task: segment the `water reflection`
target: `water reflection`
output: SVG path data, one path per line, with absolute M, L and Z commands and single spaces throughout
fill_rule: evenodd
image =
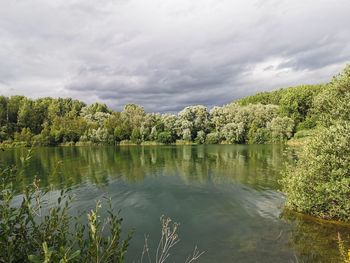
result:
M 219 183 L 234 181 L 258 187 L 277 188 L 278 171 L 282 163 L 284 148 L 279 146 L 226 146 L 214 145 L 212 146 L 175 146 L 153 147 L 149 146 L 141 147 L 96 147 L 38 148 L 34 150 L 30 165 L 26 168 L 25 175 L 26 182 L 30 182 L 34 174 L 41 179 L 42 186 L 52 185 L 57 186 L 63 185 L 67 186 L 78 185 L 85 182 L 101 185 L 107 184 L 111 179 L 120 178 L 128 182 L 141 182 L 148 176 L 180 176 L 186 183 L 204 183 L 208 182 Z M 0 153 L 1 161 L 21 166 L 20 158 L 25 154 L 25 149 L 13 149 Z
M 314 218 L 293 212 L 289 211 L 284 211 L 281 218 L 286 221 L 290 226 L 289 237 L 289 244 L 294 250 L 300 262 L 317 262 L 340 263 L 338 247 L 338 233 L 341 234 L 342 239 L 345 241 L 350 241 L 350 225 L 337 224 L 318 220 Z M 348 247 L 350 247 L 349 242 L 347 242 Z
M 135 228 L 136 231 L 129 250 L 127 262 L 137 261 L 142 250 L 145 233 L 150 235 L 150 247 L 154 249 L 157 245 L 156 241 L 159 235 L 159 218 L 163 213 L 181 222 L 181 241 L 171 261 L 181 262 L 188 254 L 195 244 L 207 252 L 200 262 L 296 262 L 295 256 L 302 262 L 338 262 L 337 232 L 341 233 L 344 239 L 350 239 L 350 229 L 338 226 L 321 224 L 307 218 L 283 211 L 284 196 L 278 190 L 279 173 L 284 161 L 290 159 L 291 153 L 285 147 L 268 145 L 251 146 L 243 145 L 204 145 L 200 146 L 90 147 L 42 148 L 35 149 L 29 166 L 25 168 L 23 185 L 18 185 L 19 189 L 31 182 L 34 176 L 40 177 L 42 186 L 52 186 L 57 189 L 72 186 L 77 197 L 74 209 L 89 210 L 94 206 L 95 200 L 100 199 L 106 194 L 112 198 L 113 204 L 117 210 L 121 209 L 126 228 Z M 20 159 L 25 153 L 25 149 L 11 149 L 0 153 L 1 163 L 21 165 Z

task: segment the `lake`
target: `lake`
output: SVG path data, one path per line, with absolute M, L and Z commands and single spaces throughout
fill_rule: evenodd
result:
M 197 146 L 163 146 L 77 147 L 36 148 L 33 152 L 31 161 L 24 173 L 24 185 L 31 182 L 35 175 L 40 179 L 42 187 L 52 186 L 52 195 L 59 189 L 70 187 L 77 198 L 73 209 L 89 210 L 95 206 L 95 201 L 109 195 L 116 210 L 120 209 L 123 219 L 123 229 L 134 228 L 135 232 L 128 253 L 127 262 L 139 262 L 144 242 L 144 236 L 148 235 L 149 245 L 154 253 L 160 236 L 160 216 L 165 215 L 180 223 L 180 241 L 173 250 L 170 262 L 183 262 L 196 245 L 206 253 L 197 262 L 338 262 L 337 234 L 339 231 L 344 239 L 350 238 L 350 229 L 344 226 L 320 222 L 311 218 L 282 210 L 285 198 L 279 190 L 280 172 L 285 162 L 292 159 L 293 152 L 284 146 L 272 145 L 201 145 Z M 25 154 L 26 149 L 9 149 L 0 153 L 0 160 L 6 164 L 14 164 L 21 166 L 20 158 Z

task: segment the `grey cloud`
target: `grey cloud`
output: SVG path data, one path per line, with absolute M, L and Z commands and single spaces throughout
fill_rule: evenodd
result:
M 215 1 L 211 0 L 195 1 L 179 0 L 175 2 L 170 0 L 104 0 L 100 1 L 80 0 L 69 2 L 62 0 L 28 0 L 0 2 L 0 92 L 6 95 L 23 94 L 31 97 L 46 96 L 71 96 L 90 103 L 98 100 L 120 110 L 125 103 L 137 103 L 143 105 L 147 111 L 177 111 L 190 104 L 203 104 L 209 107 L 225 104 L 235 99 L 255 92 L 304 83 L 324 82 L 343 67 L 350 57 L 350 18 L 348 14 L 350 3 L 346 0 L 332 1 L 328 0 L 306 1 L 247 0 L 233 1 L 227 0 Z

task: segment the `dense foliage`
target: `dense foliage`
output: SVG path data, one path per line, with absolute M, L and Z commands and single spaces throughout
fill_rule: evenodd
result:
M 298 211 L 327 219 L 334 219 L 344 221 L 350 221 L 350 109 L 350 65 L 341 74 L 335 77 L 325 90 L 315 97 L 314 108 L 318 115 L 318 119 L 319 129 L 315 132 L 310 141 L 304 148 L 296 164 L 287 168 L 282 184 L 288 197 L 287 206 Z
M 177 114 L 146 113 L 141 105 L 127 104 L 121 112 L 117 112 L 110 109 L 104 104 L 96 103 L 88 106 L 83 102 L 69 98 L 65 99 L 42 98 L 34 100 L 21 96 L 0 97 L 0 141 L 5 145 L 18 145 L 22 146 L 39 145 L 46 145 L 101 143 L 134 143 L 138 144 L 150 141 L 162 143 L 173 143 L 178 140 L 184 142 L 194 142 L 199 144 L 228 143 L 249 143 L 256 144 L 282 142 L 291 138 L 296 131 L 315 127 L 317 120 L 314 104 L 314 100 L 321 91 L 328 89 L 328 86 L 303 86 L 262 93 L 242 99 L 236 102 L 209 110 L 204 106 L 200 105 L 186 107 Z

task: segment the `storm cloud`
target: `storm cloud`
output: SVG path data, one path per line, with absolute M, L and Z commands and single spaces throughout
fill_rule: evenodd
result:
M 78 98 L 88 103 L 100 101 L 119 111 L 127 102 L 142 104 L 147 111 L 177 111 L 190 104 L 203 104 L 210 107 L 227 103 L 237 98 L 257 92 L 291 85 L 326 82 L 350 60 L 350 2 L 346 0 L 309 0 L 299 1 L 277 0 L 176 0 L 71 0 L 24 0 L 0 1 L 0 93 L 4 95 L 20 94 L 35 98 L 45 96 Z

